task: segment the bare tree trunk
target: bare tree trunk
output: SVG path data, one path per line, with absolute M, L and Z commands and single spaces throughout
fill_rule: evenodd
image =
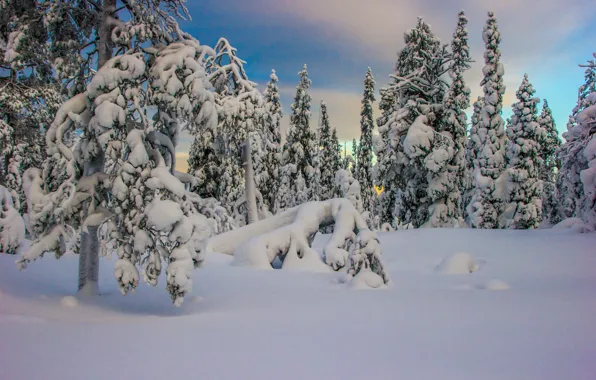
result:
M 86 231 L 82 231 L 80 240 L 79 269 L 78 288 L 79 294 L 87 296 L 98 295 L 99 259 L 99 241 L 97 233 L 98 231 L 98 226 L 89 226 Z M 113 44 L 111 40 L 111 35 L 114 25 L 113 20 L 116 7 L 116 0 L 103 0 L 101 16 L 101 24 L 99 28 L 98 59 L 98 69 L 102 67 L 108 60 L 112 58 Z M 84 169 L 84 176 L 88 176 L 103 171 L 104 162 L 101 151 L 99 155 L 91 162 L 86 162 Z M 85 210 L 85 219 L 88 215 L 88 204 Z
M 78 290 L 81 295 L 89 296 L 98 295 L 99 259 L 99 249 L 98 226 L 88 226 L 86 230 L 81 232 L 79 262 L 79 267 Z M 91 161 L 85 163 L 84 172 L 84 176 L 89 176 L 94 174 L 103 170 L 104 162 L 103 151 Z M 89 203 L 85 206 L 85 217 L 88 216 Z M 93 202 L 92 200 L 87 202 Z
M 113 27 L 113 20 L 116 7 L 116 0 L 103 0 L 101 16 L 101 24 L 99 30 L 98 62 L 98 69 L 102 67 L 112 56 L 113 44 L 111 40 L 111 35 Z
M 245 180 L 245 192 L 247 215 L 247 225 L 258 221 L 258 211 L 257 207 L 254 177 L 252 159 L 250 139 L 248 138 L 245 145 L 244 154 Z

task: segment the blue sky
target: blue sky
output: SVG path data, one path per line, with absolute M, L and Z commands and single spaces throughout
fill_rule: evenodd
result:
M 219 37 L 226 37 L 238 50 L 238 55 L 247 62 L 245 69 L 250 78 L 263 89 L 272 68 L 277 71 L 285 114 L 288 116 L 295 87 L 298 81 L 297 73 L 306 62 L 312 80 L 313 126 L 318 119 L 318 104 L 323 99 L 327 103 L 332 125 L 337 128 L 341 140 L 350 140 L 359 135 L 360 96 L 367 66 L 372 68 L 378 87 L 385 85 L 394 65 L 397 51 L 403 47 L 403 33 L 414 25 L 418 16 L 425 19 L 445 44 L 449 42 L 457 21 L 457 14 L 462 8 L 467 12 L 472 56 L 476 62 L 466 76 L 474 100 L 479 95 L 483 53 L 482 30 L 488 10 L 494 10 L 502 36 L 501 50 L 507 89 L 504 103 L 506 117 L 524 73 L 528 73 L 539 97 L 548 99 L 559 130 L 564 131 L 568 116 L 576 101 L 578 88 L 583 82 L 583 70 L 577 66 L 591 58 L 596 48 L 595 22 L 596 10 L 591 0 L 298 0 L 189 0 L 187 4 L 193 20 L 181 25 L 203 44 L 214 46 Z M 183 138 L 179 149 L 183 158 L 189 147 L 189 138 Z

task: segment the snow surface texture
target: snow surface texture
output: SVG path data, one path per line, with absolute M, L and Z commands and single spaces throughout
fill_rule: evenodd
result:
M 168 295 L 142 283 L 135 293 L 122 298 L 112 277 L 113 261 L 101 260 L 100 283 L 103 295 L 93 299 L 79 299 L 77 307 L 62 307 L 63 298 L 74 295 L 78 258 L 67 253 L 59 262 L 48 256 L 21 273 L 14 267 L 14 256 L 0 255 L 0 377 L 10 379 L 160 379 L 200 374 L 201 379 L 336 379 L 349 380 L 399 378 L 411 380 L 445 379 L 470 380 L 536 379 L 543 380 L 592 380 L 596 367 L 593 357 L 596 350 L 595 301 L 596 277 L 595 234 L 577 234 L 567 230 L 519 230 L 421 229 L 379 234 L 385 264 L 395 284 L 381 291 L 358 291 L 338 284 L 333 274 L 257 270 L 230 266 L 230 255 L 207 254 L 204 269 L 192 273 L 196 297 L 173 309 Z M 471 274 L 447 276 L 434 273 L 437 262 L 456 252 L 469 252 L 481 263 L 481 269 Z M 175 349 L 176 362 L 164 361 L 164 350 L 139 348 L 157 346 Z M 346 365 L 346 358 L 366 357 L 366 365 Z M 325 246 L 328 234 L 314 239 L 315 250 Z M 498 280 L 509 285 L 509 289 L 493 291 Z M 82 336 L 90 342 L 81 349 Z M 300 352 L 299 360 L 292 353 Z

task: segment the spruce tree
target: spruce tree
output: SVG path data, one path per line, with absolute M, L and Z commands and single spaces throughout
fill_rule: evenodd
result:
M 353 138 L 351 151 L 352 161 L 352 167 L 350 168 L 352 173 L 356 173 L 357 169 L 357 163 L 358 165 L 357 159 L 359 146 L 355 138 Z M 354 177 L 356 180 L 358 179 Z
M 283 116 L 278 87 L 277 86 L 278 79 L 274 70 L 271 71 L 270 80 L 264 93 L 265 103 L 265 158 L 264 156 L 265 175 L 262 182 L 259 187 L 264 202 L 272 213 L 279 180 L 279 170 L 281 162 L 281 136 L 280 123 Z
M 335 188 L 335 177 L 336 173 L 339 168 L 338 155 L 338 149 L 337 142 L 332 140 L 332 133 L 329 121 L 326 104 L 322 101 L 321 102 L 320 110 L 321 118 L 319 138 L 320 152 L 320 165 L 319 200 L 327 200 L 335 197 L 336 193 Z M 334 137 L 337 138 L 336 134 Z
M 385 141 L 384 165 L 388 167 L 385 182 L 386 191 L 395 192 L 395 207 L 393 217 L 398 219 L 400 224 L 411 224 L 415 227 L 419 227 L 427 221 L 432 200 L 429 194 L 429 176 L 436 175 L 438 167 L 433 164 L 427 165 L 429 155 L 433 156 L 432 161 L 437 163 L 438 156 L 433 153 L 435 136 L 441 116 L 443 99 L 447 84 L 441 79 L 447 70 L 445 66 L 447 56 L 445 48 L 422 19 L 418 19 L 417 26 L 405 34 L 405 46 L 399 54 L 392 83 L 388 89 L 382 92 L 382 108 L 383 114 L 380 119 L 379 129 L 381 136 Z M 436 136 L 441 143 L 435 147 L 444 151 L 445 136 Z M 409 130 L 418 119 L 416 132 Z M 410 148 L 406 150 L 406 140 L 409 140 Z M 442 159 L 439 165 L 444 166 L 446 160 Z M 385 102 L 395 100 L 394 104 Z
M 558 202 L 558 198 L 556 186 L 556 177 L 560 167 L 556 154 L 560 148 L 562 143 L 560 138 L 553 118 L 551 109 L 549 108 L 547 100 L 544 100 L 542 111 L 538 119 L 540 126 L 547 133 L 542 143 L 542 148 L 540 156 L 543 162 L 540 171 L 539 177 L 542 182 L 543 190 L 542 202 L 543 204 L 543 219 L 549 222 L 549 224 L 554 225 L 561 221 L 560 208 Z
M 576 121 L 582 129 L 584 148 L 582 153 L 583 159 L 587 161 L 587 168 L 581 171 L 580 176 L 584 191 L 584 199 L 581 205 L 582 216 L 587 230 L 596 231 L 596 90 L 592 84 L 591 91 L 584 99 L 583 108 L 576 116 Z M 590 60 L 587 65 L 582 66 L 592 70 L 596 70 L 596 62 Z M 596 59 L 596 52 L 594 56 Z
M 466 162 L 465 185 L 465 189 L 463 203 L 465 218 L 469 222 L 468 206 L 471 200 L 475 190 L 474 171 L 477 164 L 477 160 L 482 144 L 482 142 L 478 132 L 480 126 L 482 109 L 484 108 L 484 100 L 480 95 L 473 105 L 473 113 L 471 119 L 470 128 L 466 145 Z
M 432 227 L 441 227 L 458 226 L 463 223 L 463 215 L 462 196 L 465 190 L 466 160 L 465 154 L 466 140 L 467 118 L 465 111 L 470 107 L 470 89 L 466 86 L 463 76 L 464 72 L 469 69 L 471 60 L 468 43 L 467 20 L 465 14 L 462 10 L 458 15 L 458 24 L 451 43 L 452 59 L 450 66 L 449 75 L 452 81 L 443 104 L 444 110 L 441 132 L 453 142 L 453 151 L 449 160 L 437 173 L 433 182 L 441 182 L 443 191 L 430 193 L 434 203 L 430 218 Z
M 307 68 L 305 64 L 298 74 L 300 78 L 292 106 L 292 112 L 289 129 L 283 151 L 282 159 L 283 175 L 287 176 L 284 182 L 288 183 L 289 194 L 279 197 L 275 209 L 279 211 L 298 205 L 297 191 L 300 191 L 301 199 L 312 200 L 317 195 L 312 187 L 315 179 L 315 172 L 317 149 L 315 132 L 311 130 L 309 123 L 310 119 L 311 96 L 307 93 L 312 81 L 308 77 Z M 300 189 L 297 188 L 296 181 L 299 172 L 301 180 L 304 184 L 300 183 Z
M 372 162 L 373 156 L 373 149 L 372 132 L 374 127 L 373 110 L 372 106 L 375 101 L 374 90 L 375 83 L 370 66 L 366 74 L 364 82 L 364 90 L 362 99 L 361 118 L 360 124 L 361 132 L 358 152 L 357 157 L 357 168 L 354 177 L 360 182 L 362 199 L 364 210 L 369 212 L 370 215 L 374 214 L 374 204 L 376 197 L 373 180 L 373 166 Z
M 585 134 L 582 126 L 578 123 L 577 118 L 579 114 L 591 105 L 596 102 L 596 99 L 593 99 L 588 95 L 596 91 L 596 68 L 593 61 L 588 61 L 585 72 L 585 80 L 583 85 L 578 89 L 578 99 L 577 104 L 574 108 L 567 124 L 567 130 L 563 135 L 565 142 L 561 147 L 558 154 L 559 159 L 561 163 L 561 167 L 557 181 L 557 188 L 559 195 L 559 202 L 562 208 L 562 219 L 573 217 L 583 218 L 583 206 L 585 199 L 584 187 L 581 180 L 581 172 L 588 168 L 588 161 L 582 153 L 587 143 Z
M 516 94 L 517 102 L 512 105 L 513 113 L 507 131 L 508 136 L 506 157 L 508 168 L 508 194 L 507 215 L 508 219 L 504 227 L 520 229 L 533 229 L 538 228 L 542 221 L 542 184 L 540 180 L 540 171 L 543 165 L 542 148 L 542 142 L 546 137 L 546 132 L 538 122 L 537 109 L 538 98 L 534 97 L 535 92 L 526 74 Z
M 331 152 L 332 152 L 330 160 L 331 164 L 330 166 L 334 173 L 342 168 L 342 160 L 341 156 L 342 148 L 338 137 L 336 128 L 332 128 L 331 137 Z M 332 196 L 337 198 L 338 194 L 337 193 Z
M 381 115 L 377 120 L 379 135 L 378 143 L 374 145 L 374 150 L 377 160 L 374 170 L 375 180 L 375 185 L 383 190 L 379 196 L 377 213 L 380 218 L 379 223 L 393 225 L 394 221 L 393 213 L 395 209 L 395 173 L 391 168 L 392 163 L 396 158 L 395 151 L 392 147 L 389 131 L 391 127 L 389 121 L 397 102 L 396 93 L 393 88 L 380 88 L 380 98 L 379 107 L 381 111 Z
M 480 139 L 480 147 L 476 159 L 477 163 L 474 174 L 474 192 L 471 202 L 468 206 L 468 212 L 472 227 L 490 229 L 499 227 L 499 220 L 504 208 L 503 190 L 496 184 L 505 168 L 505 156 L 506 138 L 504 128 L 504 122 L 501 115 L 503 98 L 505 87 L 503 80 L 504 70 L 500 59 L 501 53 L 499 49 L 501 38 L 498 30 L 497 21 L 493 12 L 489 12 L 489 17 L 483 31 L 483 37 L 486 49 L 484 54 L 485 64 L 483 69 L 484 77 L 481 83 L 484 95 L 484 103 L 481 113 L 481 118 L 477 132 Z

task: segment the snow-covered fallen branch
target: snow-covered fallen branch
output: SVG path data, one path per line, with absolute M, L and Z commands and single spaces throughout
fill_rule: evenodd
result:
M 205 242 L 204 250 L 233 255 L 235 265 L 249 266 L 264 269 L 272 269 L 271 263 L 279 258 L 283 263 L 286 257 L 296 257 L 311 260 L 320 256 L 310 245 L 311 238 L 323 227 L 334 224 L 334 231 L 323 250 L 323 257 L 326 264 L 334 270 L 347 269 L 349 277 L 355 277 L 362 271 L 370 271 L 380 276 L 385 284 L 391 282 L 382 264 L 380 246 L 375 233 L 369 230 L 366 222 L 348 199 L 337 198 L 325 201 L 306 203 L 266 219 L 211 238 Z

